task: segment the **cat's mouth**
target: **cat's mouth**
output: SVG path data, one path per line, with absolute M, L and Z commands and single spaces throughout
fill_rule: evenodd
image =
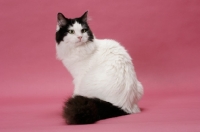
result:
M 82 40 L 78 40 L 76 43 L 76 45 L 82 45 L 84 42 Z
M 85 43 L 86 42 L 82 39 L 80 39 L 76 41 L 76 44 L 80 45 Z

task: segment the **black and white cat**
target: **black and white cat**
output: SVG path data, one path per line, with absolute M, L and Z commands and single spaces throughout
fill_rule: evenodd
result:
M 88 124 L 93 123 L 99 120 L 134 113 L 141 112 L 137 104 L 139 100 L 143 94 L 143 88 L 141 84 L 137 79 L 132 62 L 131 58 L 125 49 L 117 42 L 113 40 L 107 39 L 99 40 L 101 39 L 96 39 L 87 23 L 87 11 L 81 17 L 72 19 L 65 17 L 62 13 L 58 13 L 57 18 L 56 40 L 56 44 L 57 58 L 62 61 L 64 65 L 72 75 L 74 80 L 73 81 L 75 86 L 73 96 L 68 100 L 65 103 L 63 114 L 65 119 L 68 124 Z

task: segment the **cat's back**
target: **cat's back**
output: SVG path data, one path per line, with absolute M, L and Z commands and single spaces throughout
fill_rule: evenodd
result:
M 109 60 L 114 60 L 118 59 L 116 60 L 123 59 L 125 61 L 131 61 L 131 58 L 125 48 L 118 42 L 114 40 L 110 39 L 96 39 L 95 42 L 97 46 L 97 51 L 98 57 L 102 58 L 100 59 Z

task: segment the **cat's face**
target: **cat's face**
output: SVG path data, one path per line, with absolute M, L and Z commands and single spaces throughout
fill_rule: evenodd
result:
M 90 29 L 87 23 L 87 12 L 85 12 L 80 18 L 76 18 L 72 19 L 66 18 L 63 14 L 59 13 L 58 12 L 57 21 L 58 22 L 57 25 L 56 40 L 57 44 L 61 44 L 59 43 L 64 42 L 66 44 L 73 44 L 75 46 L 81 45 L 86 43 L 90 41 L 93 41 L 94 37 L 91 30 Z

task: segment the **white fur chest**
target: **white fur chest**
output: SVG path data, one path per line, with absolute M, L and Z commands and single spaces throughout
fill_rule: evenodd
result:
M 57 54 L 57 58 L 61 60 L 63 63 L 65 67 L 66 67 L 73 77 L 76 85 L 77 81 L 78 80 L 85 74 L 90 64 L 96 50 L 96 45 L 94 45 L 91 41 L 91 43 L 76 47 L 71 47 L 70 44 L 61 43 L 58 45 L 56 45 Z

